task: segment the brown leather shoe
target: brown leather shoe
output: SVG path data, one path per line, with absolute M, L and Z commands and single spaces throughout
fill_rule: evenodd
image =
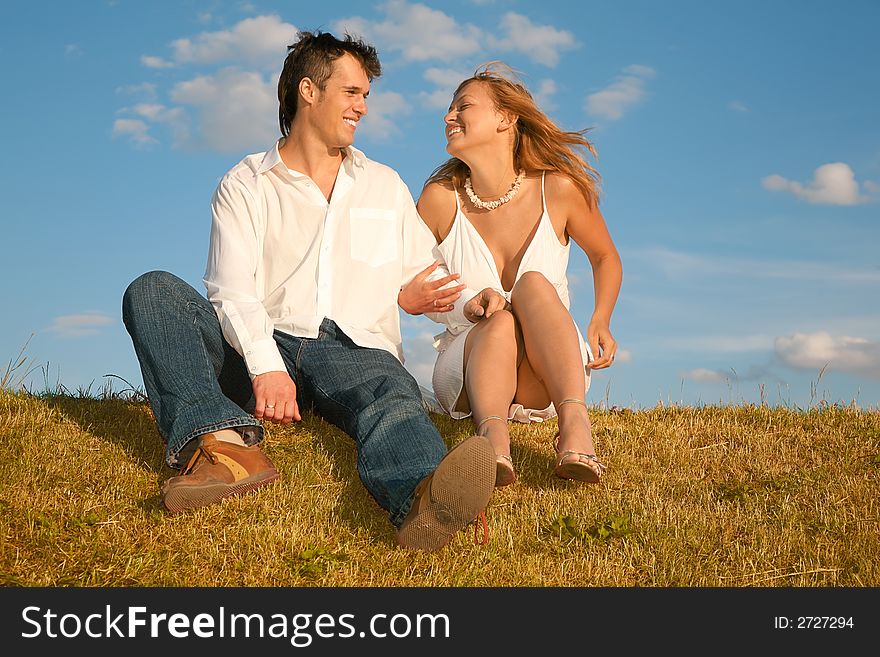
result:
M 275 467 L 257 446 L 247 447 L 217 440 L 213 433 L 209 433 L 200 437 L 199 446 L 180 476 L 171 477 L 161 485 L 162 500 L 169 512 L 174 513 L 210 505 L 227 497 L 242 494 L 256 489 L 277 479 L 279 474 Z
M 455 534 L 476 519 L 485 508 L 495 487 L 496 471 L 495 452 L 485 437 L 471 436 L 451 449 L 432 474 L 427 477 L 417 486 L 411 510 L 397 531 L 397 542 L 403 547 L 428 551 L 438 550 L 447 544 Z

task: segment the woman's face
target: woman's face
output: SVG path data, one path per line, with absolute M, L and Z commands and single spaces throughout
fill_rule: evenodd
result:
M 454 98 L 449 110 L 444 118 L 447 142 L 446 150 L 451 155 L 458 157 L 475 147 L 490 143 L 499 136 L 498 128 L 503 117 L 496 109 L 486 85 L 479 82 L 473 81 L 464 86 Z

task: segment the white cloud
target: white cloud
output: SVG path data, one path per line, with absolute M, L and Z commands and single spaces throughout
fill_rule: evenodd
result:
M 486 37 L 480 29 L 470 24 L 460 25 L 449 15 L 421 4 L 409 4 L 403 0 L 392 0 L 380 6 L 386 17 L 383 21 L 370 21 L 361 17 L 350 17 L 336 22 L 333 29 L 338 33 L 349 32 L 379 44 L 381 51 L 400 51 L 404 61 L 425 61 L 433 59 L 444 61 L 456 59 L 479 52 Z
M 175 102 L 194 107 L 199 115 L 199 145 L 220 152 L 254 152 L 268 148 L 280 135 L 276 122 L 277 111 L 276 80 L 264 78 L 260 73 L 243 71 L 233 68 L 225 68 L 212 75 L 202 76 L 176 84 L 170 95 Z
M 277 108 L 277 78 L 289 45 L 296 39 L 298 29 L 273 14 L 243 19 L 228 30 L 201 33 L 194 37 L 178 39 L 171 44 L 174 51 L 170 60 L 155 56 L 142 56 L 141 62 L 152 69 L 188 65 L 212 65 L 229 60 L 246 65 L 269 68 L 276 73 L 268 80 L 267 74 L 231 67 L 203 74 L 177 83 L 169 92 L 170 99 L 179 106 L 170 108 L 153 101 L 157 100 L 156 85 L 148 83 L 120 88 L 128 94 L 142 93 L 150 102 L 119 110 L 133 114 L 138 118 L 119 119 L 114 125 L 114 135 L 126 135 L 136 144 L 142 146 L 157 141 L 149 132 L 152 124 L 164 124 L 170 128 L 176 146 L 195 145 L 221 152 L 257 151 L 266 147 L 277 139 L 279 132 L 276 124 Z M 198 120 L 196 134 L 192 135 L 188 110 L 193 110 Z
M 120 119 L 115 123 L 120 124 L 120 134 L 131 133 L 132 140 L 139 145 L 158 143 L 156 139 L 147 134 L 151 126 L 140 119 L 146 119 L 152 124 L 165 124 L 170 128 L 175 146 L 181 146 L 187 144 L 190 136 L 189 119 L 184 109 L 180 107 L 174 107 L 170 108 L 158 103 L 141 103 L 131 107 L 122 108 L 118 112 L 136 115 L 139 119 Z M 148 136 L 149 140 L 135 139 L 142 136 Z M 117 130 L 115 125 L 114 134 Z
M 83 52 L 81 47 L 77 44 L 67 44 L 65 47 L 65 57 L 74 57 L 82 55 Z
M 229 30 L 202 33 L 192 39 L 183 38 L 173 42 L 174 60 L 179 64 L 209 64 L 231 61 L 266 67 L 270 70 L 280 70 L 287 52 L 287 46 L 295 41 L 298 30 L 294 25 L 283 22 L 275 14 L 244 19 Z
M 472 77 L 473 73 L 455 69 L 431 67 L 424 72 L 424 78 L 438 86 L 448 90 L 451 102 L 451 96 L 454 91 L 463 80 Z
M 500 39 L 490 35 L 488 41 L 491 48 L 506 51 L 521 52 L 535 61 L 549 67 L 554 67 L 559 63 L 560 51 L 576 48 L 578 44 L 573 34 L 565 30 L 559 30 L 549 25 L 536 25 L 526 16 L 512 12 L 507 12 L 501 20 L 503 35 Z
M 427 69 L 424 74 L 424 78 L 435 85 L 435 89 L 430 92 L 420 92 L 419 97 L 422 104 L 426 107 L 433 109 L 440 109 L 446 111 L 452 102 L 452 97 L 455 90 L 463 80 L 472 77 L 473 73 L 449 68 L 441 68 L 433 67 Z
M 157 140 L 149 134 L 149 127 L 144 121 L 137 119 L 130 119 L 122 118 L 114 121 L 113 128 L 113 137 L 127 137 L 134 145 L 142 147 L 157 143 Z
M 48 330 L 61 336 L 73 338 L 99 334 L 99 328 L 110 324 L 115 320 L 111 316 L 100 312 L 87 312 L 82 314 L 66 315 L 54 318 Z
M 826 331 L 818 331 L 813 333 L 796 333 L 790 336 L 779 336 L 775 342 L 775 349 L 777 354 L 785 364 L 798 369 L 820 370 L 827 365 L 831 369 L 864 374 L 880 378 L 880 342 L 859 337 L 835 336 Z
M 138 146 L 156 143 L 160 123 L 173 131 L 175 145 L 196 145 L 220 152 L 256 151 L 277 139 L 277 75 L 288 45 L 296 40 L 297 28 L 272 14 L 244 19 L 228 30 L 210 31 L 173 41 L 168 57 L 145 55 L 141 59 L 144 65 L 155 69 L 200 65 L 200 74 L 176 83 L 166 94 L 158 94 L 155 84 L 147 83 L 119 88 L 127 94 L 138 94 L 145 102 L 119 110 L 127 116 L 114 123 L 114 135 L 127 137 Z M 335 32 L 349 31 L 383 43 L 385 49 L 399 51 L 405 61 L 457 59 L 480 51 L 487 38 L 476 26 L 460 23 L 445 13 L 422 4 L 393 0 L 381 6 L 382 20 L 372 21 L 357 17 L 336 23 Z M 382 141 L 397 135 L 399 119 L 413 110 L 401 93 L 374 93 L 369 100 L 369 112 L 358 133 L 369 140 Z M 447 109 L 454 89 L 473 72 L 433 67 L 425 71 L 425 79 L 437 88 L 417 95 L 418 102 L 430 108 Z M 506 19 L 506 37 L 557 39 L 555 52 L 574 43 L 569 34 L 544 26 L 536 26 L 512 13 Z M 553 80 L 544 80 L 539 90 L 547 101 L 556 88 Z M 234 61 L 237 65 L 215 70 L 214 65 Z M 553 57 L 535 46 L 541 57 Z M 168 97 L 169 103 L 157 102 L 160 97 Z M 274 76 L 265 67 L 271 67 Z
M 650 78 L 656 76 L 656 71 L 651 67 L 645 65 L 633 64 L 624 69 L 624 74 L 628 75 L 632 75 L 644 78 Z
M 643 249 L 628 249 L 627 256 L 655 266 L 667 277 L 675 280 L 692 279 L 697 276 L 717 275 L 728 277 L 767 279 L 875 284 L 880 283 L 880 272 L 875 269 L 858 269 L 839 267 L 808 261 L 768 261 L 744 258 L 735 258 L 718 255 L 700 255 L 676 251 L 663 247 L 652 247 Z
M 157 56 L 151 56 L 145 55 L 141 57 L 141 63 L 145 66 L 149 68 L 159 69 L 170 68 L 174 66 L 173 63 Z
M 156 92 L 157 88 L 156 84 L 144 82 L 140 84 L 123 86 L 116 89 L 116 93 L 122 93 L 135 96 L 139 95 L 150 100 L 154 100 L 157 96 Z
M 749 107 L 742 102 L 737 100 L 733 100 L 728 103 L 728 108 L 734 111 L 743 113 L 747 113 L 751 111 Z
M 703 368 L 698 368 L 680 373 L 681 378 L 702 383 L 715 383 L 724 382 L 730 379 L 729 375 L 723 372 L 716 370 L 711 370 Z
M 819 167 L 815 171 L 813 180 L 806 185 L 786 179 L 780 175 L 775 174 L 765 177 L 762 181 L 763 188 L 773 191 L 785 191 L 814 204 L 845 205 L 852 205 L 867 202 L 868 198 L 860 193 L 859 185 L 851 168 L 846 163 L 839 162 L 825 164 Z
M 677 351 L 708 353 L 744 353 L 770 351 L 774 344 L 774 337 L 766 334 L 753 334 L 751 335 L 720 335 L 675 337 L 658 340 L 657 344 L 666 349 Z
M 400 132 L 395 118 L 410 113 L 411 107 L 400 93 L 393 92 L 380 92 L 382 93 L 371 94 L 368 103 L 369 112 L 362 120 L 363 125 L 359 126 L 357 133 L 373 141 L 383 141 Z
M 150 104 L 144 103 L 137 105 L 131 109 L 132 112 L 153 121 L 157 121 L 166 110 L 165 106 L 160 104 Z
M 551 79 L 543 79 L 540 83 L 537 89 L 533 93 L 533 97 L 536 103 L 543 111 L 548 112 L 556 108 L 553 100 L 553 96 L 558 90 L 556 82 Z
M 645 96 L 645 82 L 656 75 L 654 69 L 641 65 L 631 65 L 610 85 L 604 89 L 589 95 L 586 100 L 585 110 L 593 115 L 614 120 L 621 118 L 627 110 L 641 102 Z
M 714 369 L 698 368 L 680 373 L 680 378 L 692 380 L 701 383 L 718 383 L 765 382 L 769 380 L 784 383 L 781 379 L 765 367 L 752 365 L 747 371 L 741 373 L 732 367 L 725 370 L 721 369 Z

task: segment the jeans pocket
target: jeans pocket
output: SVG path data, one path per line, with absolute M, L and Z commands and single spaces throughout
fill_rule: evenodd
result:
M 378 208 L 351 208 L 350 213 L 350 231 L 351 257 L 355 260 L 365 263 L 372 267 L 379 267 L 398 259 L 398 250 L 399 234 L 396 211 Z

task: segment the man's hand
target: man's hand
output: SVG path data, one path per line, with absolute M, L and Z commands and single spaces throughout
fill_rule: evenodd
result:
M 415 276 L 401 291 L 398 296 L 398 303 L 405 312 L 412 315 L 418 315 L 427 312 L 447 312 L 453 309 L 452 304 L 458 299 L 465 286 L 461 285 L 444 288 L 444 286 L 459 278 L 460 274 L 451 274 L 445 277 L 431 281 L 426 280 L 431 273 L 439 266 L 439 262 L 435 262 Z
M 256 404 L 254 416 L 260 419 L 272 420 L 285 424 L 295 420 L 300 422 L 301 418 L 296 399 L 296 386 L 287 371 L 273 371 L 261 374 L 255 377 L 252 382 Z
M 466 303 L 463 310 L 465 318 L 474 323 L 482 319 L 487 319 L 498 310 L 509 309 L 510 305 L 504 297 L 498 292 L 491 288 L 486 288 Z

